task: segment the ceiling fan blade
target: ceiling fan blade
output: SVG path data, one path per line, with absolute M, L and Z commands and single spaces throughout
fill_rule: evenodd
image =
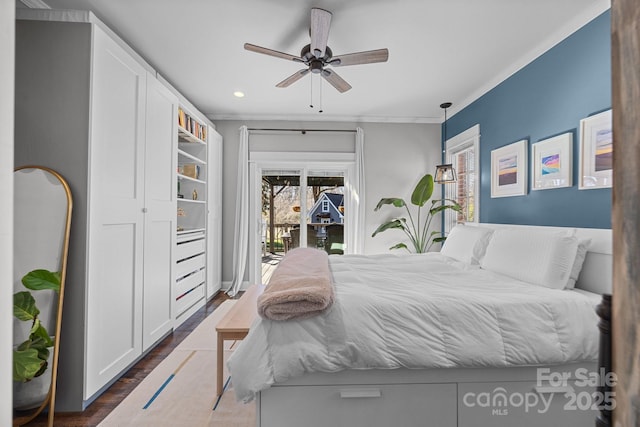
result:
M 361 52 L 334 56 L 330 62 L 331 66 L 343 66 L 374 63 L 385 62 L 388 60 L 388 49 L 381 49 Z
M 328 40 L 330 25 L 332 13 L 323 9 L 317 8 L 311 8 L 311 24 L 310 29 L 311 47 L 311 53 L 313 53 L 316 58 L 321 58 L 324 56 Z
M 321 74 L 324 78 L 335 88 L 341 93 L 345 92 L 352 88 L 350 84 L 348 83 L 337 74 L 333 71 L 324 69 Z
M 244 43 L 244 47 L 246 50 L 267 55 L 297 62 L 302 62 L 301 58 L 293 55 L 266 48 L 248 43 Z
M 305 69 L 300 70 L 285 79 L 276 85 L 276 87 L 285 88 L 289 86 L 299 80 L 304 76 L 309 73 L 309 69 L 305 67 Z

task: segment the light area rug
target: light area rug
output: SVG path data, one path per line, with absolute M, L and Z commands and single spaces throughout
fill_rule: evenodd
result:
M 100 423 L 98 427 L 143 426 L 200 427 L 210 426 L 223 427 L 252 427 L 256 426 L 255 403 L 243 404 L 236 401 L 231 381 L 216 407 L 216 351 L 217 341 L 215 327 L 218 322 L 236 301 L 226 300 L 210 315 L 186 338 Z M 237 342 L 225 340 L 225 361 L 231 353 Z M 225 379 L 229 378 L 225 364 Z

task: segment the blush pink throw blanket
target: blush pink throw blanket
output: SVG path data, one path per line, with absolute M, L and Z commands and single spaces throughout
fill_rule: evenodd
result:
M 328 263 L 328 256 L 326 252 L 315 248 L 294 248 L 285 255 L 276 268 L 263 293 L 258 297 L 257 304 L 259 316 L 272 320 L 283 320 L 307 318 L 320 314 L 330 307 L 334 300 L 334 290 Z

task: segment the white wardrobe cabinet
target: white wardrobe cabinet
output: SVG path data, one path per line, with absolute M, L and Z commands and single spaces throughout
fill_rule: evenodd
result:
M 156 79 L 147 78 L 146 108 L 145 157 L 144 169 L 145 173 L 144 232 L 144 263 L 143 276 L 144 280 L 143 311 L 143 335 L 142 339 L 143 351 L 147 350 L 173 328 L 173 283 L 175 263 L 173 249 L 176 244 L 176 199 L 174 171 L 176 170 L 176 124 L 177 98 Z
M 61 173 L 70 184 L 74 201 L 59 367 L 57 410 L 81 411 L 112 382 L 173 328 L 174 249 L 176 242 L 176 199 L 175 182 L 177 131 L 177 97 L 155 80 L 155 72 L 89 12 L 26 11 L 16 14 L 16 126 L 15 165 L 36 164 L 48 166 Z

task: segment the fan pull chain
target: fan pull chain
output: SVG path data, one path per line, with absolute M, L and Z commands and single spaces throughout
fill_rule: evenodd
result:
M 312 75 L 311 73 L 309 81 L 310 79 L 310 108 L 313 108 L 313 73 Z
M 318 112 L 321 113 L 323 113 L 322 102 L 322 81 L 323 79 L 321 75 L 320 74 L 320 79 L 319 77 L 320 82 L 319 91 L 320 107 Z

